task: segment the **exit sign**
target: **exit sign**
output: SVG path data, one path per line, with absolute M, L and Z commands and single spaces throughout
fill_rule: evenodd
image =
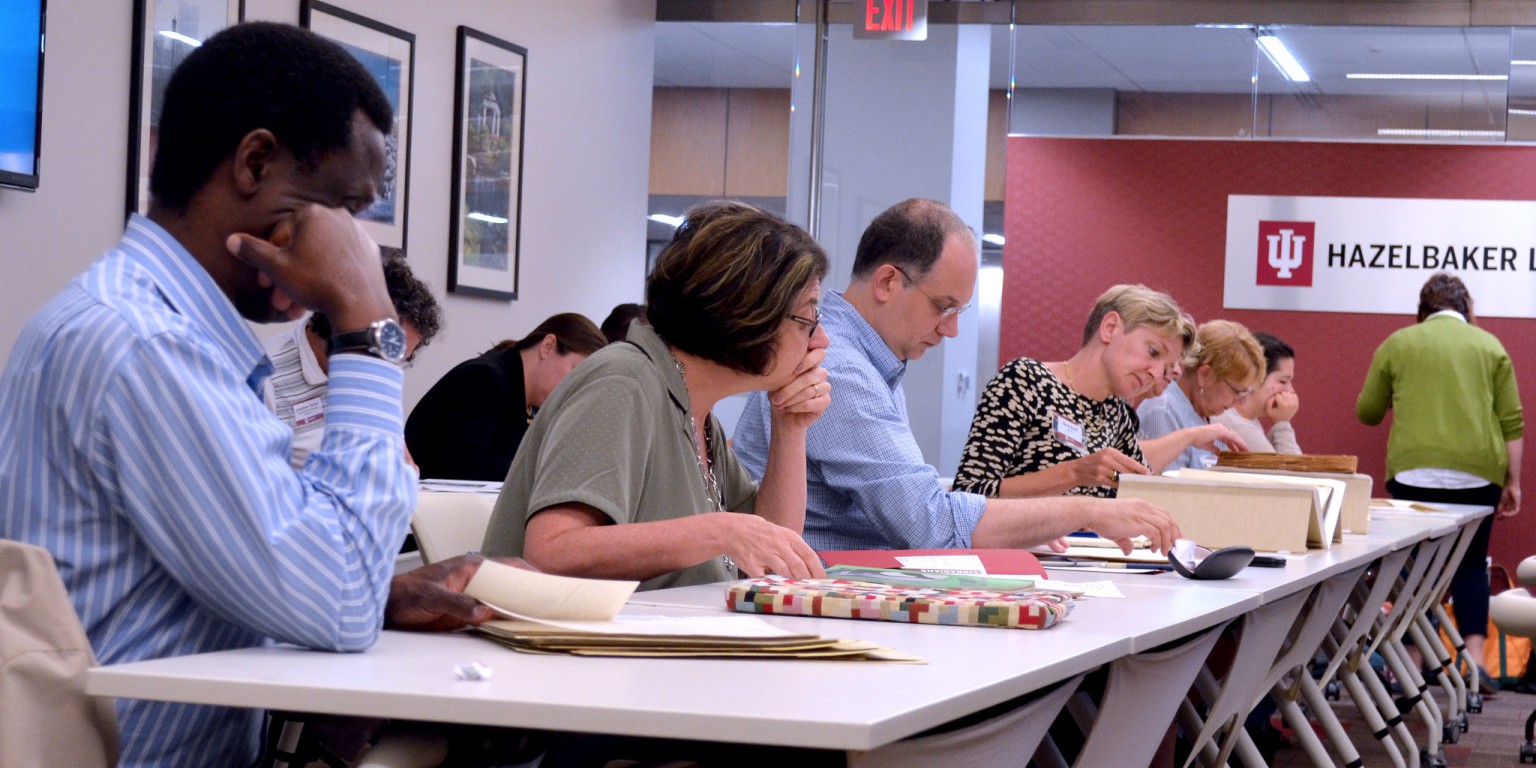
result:
M 926 40 L 928 11 L 928 0 L 864 0 L 864 10 L 860 22 L 854 24 L 854 37 L 864 39 L 910 40 Z

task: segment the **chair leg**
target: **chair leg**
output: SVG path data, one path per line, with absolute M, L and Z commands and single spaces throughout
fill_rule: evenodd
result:
M 1372 733 L 1388 754 L 1389 759 L 1396 768 L 1405 768 L 1407 761 L 1393 736 L 1392 729 L 1387 723 L 1382 712 L 1368 690 L 1364 679 L 1375 680 L 1374 673 L 1369 672 L 1362 674 L 1359 669 L 1349 669 L 1340 671 L 1339 679 L 1344 685 L 1345 690 L 1368 725 L 1372 729 Z M 1414 759 L 1417 763 L 1417 753 L 1415 749 Z M 1395 704 L 1392 710 L 1395 717 Z
M 1536 711 L 1534 709 L 1526 721 L 1524 730 L 1525 740 L 1520 748 L 1519 759 L 1521 764 L 1528 762 L 1536 763 Z
M 279 735 L 271 755 L 272 761 L 272 768 L 303 768 L 293 761 L 301 739 L 304 723 L 298 720 L 283 718 Z

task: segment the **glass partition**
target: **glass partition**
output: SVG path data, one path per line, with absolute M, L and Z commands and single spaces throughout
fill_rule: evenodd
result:
M 1530 139 L 1531 129 L 1506 131 L 1507 116 L 1521 99 L 1536 107 L 1536 69 L 1520 62 L 1518 50 L 1536 47 L 1526 41 L 1531 29 L 1501 27 L 1373 27 L 1232 25 L 1188 26 L 1018 26 L 1014 43 L 1017 83 L 1010 132 L 1047 135 L 1094 135 L 1459 142 L 1522 141 Z

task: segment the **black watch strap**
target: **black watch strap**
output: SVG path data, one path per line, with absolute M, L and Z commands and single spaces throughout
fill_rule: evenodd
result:
M 361 352 L 369 354 L 375 354 L 370 342 L 371 336 L 371 329 L 364 329 L 336 334 L 330 337 L 327 342 L 327 355 L 350 352 Z

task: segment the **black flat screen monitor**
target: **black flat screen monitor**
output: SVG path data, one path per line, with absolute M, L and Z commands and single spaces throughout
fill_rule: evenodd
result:
M 42 73 L 46 0 L 0 0 L 0 68 L 0 187 L 34 190 L 38 187 L 41 128 Z

